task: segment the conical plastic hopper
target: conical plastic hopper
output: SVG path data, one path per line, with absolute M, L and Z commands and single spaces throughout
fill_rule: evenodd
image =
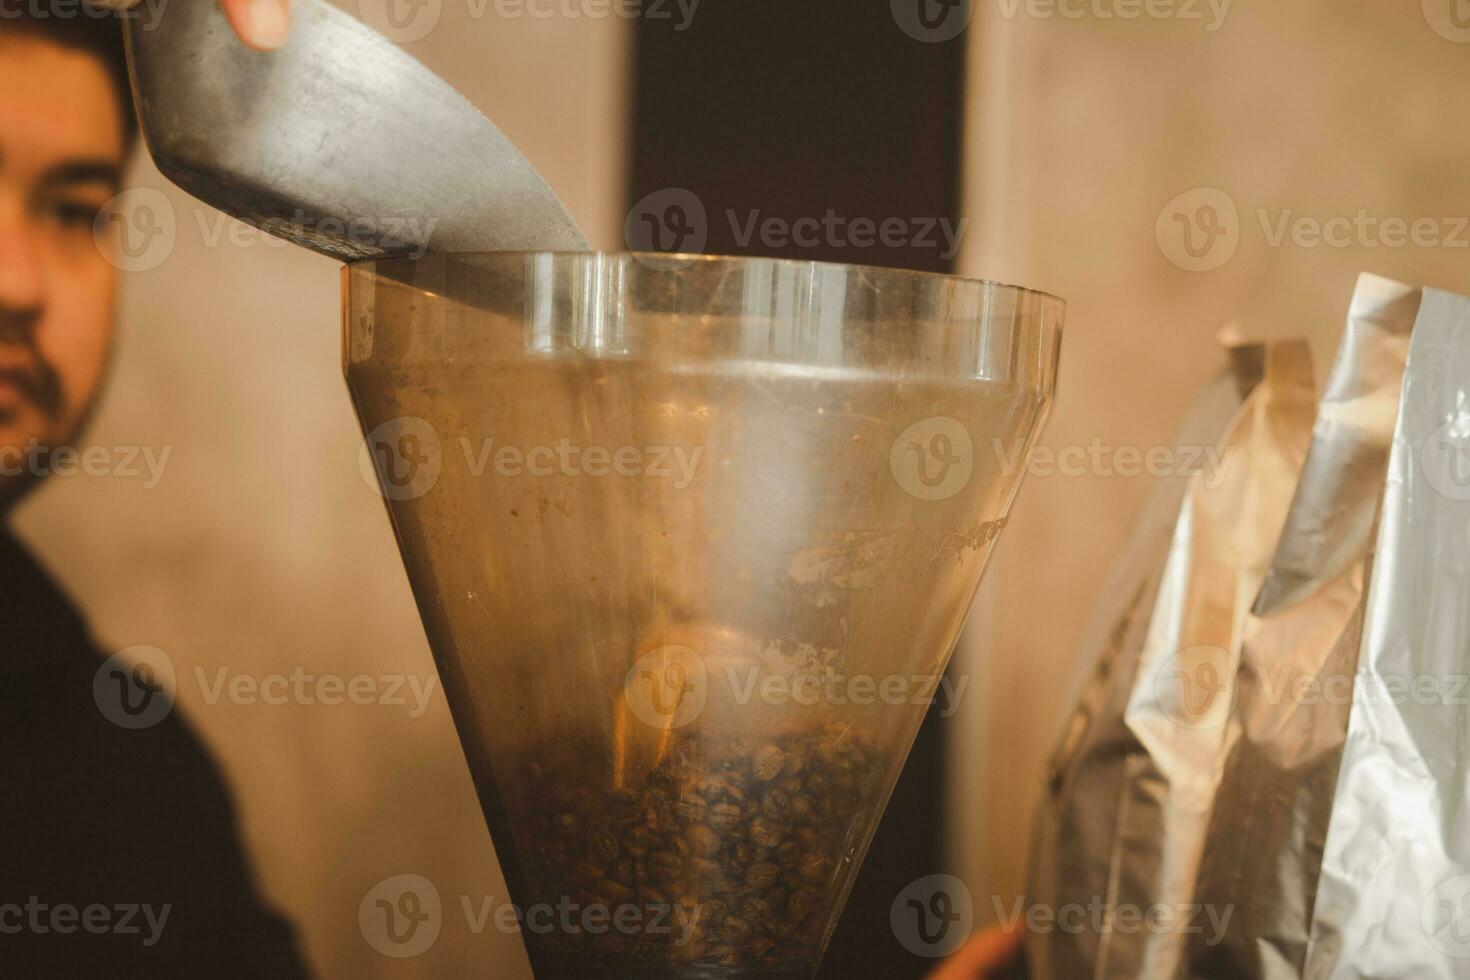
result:
M 1055 297 L 1003 285 L 883 269 L 759 259 L 578 254 L 485 254 L 367 262 L 346 269 L 345 371 L 411 581 L 538 978 L 793 977 L 813 976 L 972 600 L 1052 396 L 1064 304 Z

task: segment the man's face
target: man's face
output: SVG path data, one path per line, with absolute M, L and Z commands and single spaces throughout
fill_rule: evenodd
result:
M 24 34 L 0 36 L 0 505 L 13 498 L 34 475 L 26 463 L 28 450 L 66 445 L 74 438 L 95 396 L 112 334 L 115 270 L 93 240 L 93 222 L 101 207 L 116 193 L 125 150 L 124 122 L 110 75 L 97 57 Z

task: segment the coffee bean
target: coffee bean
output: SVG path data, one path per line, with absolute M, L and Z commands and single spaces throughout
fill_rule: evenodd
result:
M 815 894 L 808 890 L 796 890 L 788 899 L 786 907 L 786 913 L 792 923 L 799 924 L 805 920 L 815 904 L 816 898 Z
M 722 802 L 711 807 L 708 813 L 708 821 L 715 830 L 727 833 L 739 826 L 742 815 L 740 807 L 732 802 Z
M 752 765 L 754 775 L 756 779 L 762 782 L 769 782 L 779 776 L 785 764 L 785 753 L 777 746 L 769 744 L 759 749 L 755 755 Z
M 732 916 L 728 916 L 723 920 L 722 935 L 732 944 L 739 944 L 748 940 L 752 932 L 752 928 L 745 920 Z
M 783 835 L 783 828 L 774 820 L 762 814 L 751 823 L 750 834 L 752 842 L 761 848 L 772 849 L 781 843 Z
M 780 873 L 781 869 L 770 863 L 760 863 L 752 866 L 748 869 L 745 880 L 749 887 L 757 890 L 762 889 L 772 884 Z
M 803 879 L 814 882 L 819 882 L 825 879 L 829 873 L 832 865 L 830 860 L 818 854 L 810 853 L 803 856 L 798 863 L 798 872 Z
M 632 897 L 632 891 L 621 882 L 610 879 L 601 879 L 596 886 L 596 890 L 602 898 L 601 903 L 610 907 L 625 902 Z
M 557 939 L 634 959 L 771 972 L 815 960 L 835 910 L 834 870 L 849 849 L 855 821 L 877 805 L 872 754 L 850 729 L 793 731 L 751 742 L 706 742 L 697 730 L 681 732 L 659 764 L 604 790 L 609 774 L 596 768 L 597 751 L 573 752 L 564 765 L 552 764 L 565 756 L 549 749 L 525 770 L 530 808 L 519 821 L 533 891 L 555 903 L 558 896 L 610 906 L 676 904 L 699 916 L 692 936 L 681 930 L 635 935 L 570 933 Z
M 762 813 L 768 818 L 775 821 L 785 821 L 790 818 L 791 810 L 791 798 L 787 793 L 779 788 L 772 787 L 764 796 L 762 802 Z
M 592 849 L 596 855 L 608 861 L 614 861 L 620 854 L 620 847 L 617 837 L 610 826 L 603 824 L 594 828 L 592 835 Z

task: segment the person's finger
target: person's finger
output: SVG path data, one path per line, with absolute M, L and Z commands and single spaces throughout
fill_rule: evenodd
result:
M 289 32 L 290 14 L 290 0 L 218 0 L 235 33 L 246 44 L 259 50 L 273 50 L 283 45 Z M 102 9 L 121 11 L 137 6 L 143 0 L 84 0 L 91 6 Z
M 274 50 L 285 43 L 289 31 L 290 19 L 289 0 L 220 0 L 221 5 L 235 33 L 248 45 L 259 50 Z
M 976 935 L 929 976 L 927 980 L 985 980 L 997 971 L 1015 964 L 1020 952 L 1022 937 L 1021 930 L 1006 931 L 997 926 Z

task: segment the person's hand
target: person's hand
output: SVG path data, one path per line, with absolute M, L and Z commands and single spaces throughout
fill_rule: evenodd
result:
M 290 0 L 218 0 L 233 30 L 244 43 L 253 48 L 264 51 L 273 50 L 283 45 L 288 35 L 290 20 Z M 98 6 L 124 10 L 138 5 L 142 0 L 95 0 Z M 177 0 L 177 2 L 211 2 L 211 0 Z
M 238 36 L 248 45 L 260 50 L 272 50 L 284 44 L 289 30 L 290 16 L 289 0 L 219 0 L 228 20 Z
M 1005 931 L 998 925 L 973 936 L 958 952 L 943 962 L 927 980 L 986 980 L 1006 974 L 1018 966 L 1021 953 L 1022 934 L 1020 930 Z

